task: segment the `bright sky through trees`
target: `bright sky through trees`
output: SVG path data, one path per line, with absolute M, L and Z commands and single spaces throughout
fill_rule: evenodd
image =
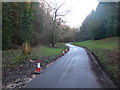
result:
M 79 27 L 82 23 L 88 14 L 94 9 L 95 10 L 98 4 L 98 1 L 96 0 L 48 0 L 46 1 L 51 2 L 55 3 L 55 2 L 59 4 L 63 3 L 64 1 L 65 3 L 61 9 L 60 8 L 61 12 L 64 11 L 71 9 L 71 13 L 70 11 L 65 17 L 66 22 L 67 20 L 67 25 L 70 25 L 72 27 Z

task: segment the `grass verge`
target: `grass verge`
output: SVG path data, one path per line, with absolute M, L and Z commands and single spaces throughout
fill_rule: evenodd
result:
M 28 61 L 26 60 L 29 59 L 36 60 L 41 59 L 45 57 L 49 57 L 49 62 L 57 58 L 61 55 L 63 49 L 67 48 L 68 47 L 63 44 L 64 43 L 59 43 L 54 47 L 45 46 L 41 46 L 38 48 L 33 48 L 31 54 L 26 56 L 22 54 L 22 50 L 16 50 L 2 51 L 2 59 L 3 63 L 2 67 L 13 67 L 18 63 L 20 63 L 24 61 Z M 8 63 L 10 64 L 7 64 Z
M 97 59 L 98 61 L 102 66 L 108 74 L 119 87 L 120 85 L 120 53 L 118 45 L 120 43 L 118 42 L 120 39 L 120 37 L 111 37 L 113 38 L 109 38 L 98 40 L 92 41 L 92 40 L 80 42 L 73 43 L 71 44 L 75 45 L 88 48 L 94 55 Z

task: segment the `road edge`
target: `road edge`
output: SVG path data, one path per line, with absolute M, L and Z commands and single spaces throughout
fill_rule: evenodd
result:
M 87 53 L 91 61 L 91 65 L 94 70 L 98 72 L 96 73 L 98 73 L 100 74 L 96 76 L 99 76 L 101 78 L 101 82 L 106 84 L 102 86 L 106 87 L 108 86 L 104 86 L 107 84 L 108 81 L 110 85 L 108 85 L 110 89 L 111 88 L 118 88 L 117 84 L 116 86 L 114 82 L 109 76 L 100 63 L 95 57 L 89 49 L 85 47 L 82 47 Z

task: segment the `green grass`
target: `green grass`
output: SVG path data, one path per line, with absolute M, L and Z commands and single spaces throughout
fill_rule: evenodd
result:
M 32 48 L 32 50 L 31 54 L 26 56 L 22 55 L 22 50 L 16 50 L 2 51 L 2 57 L 3 65 L 1 66 L 6 67 L 7 66 L 11 67 L 15 65 L 15 64 L 19 62 L 19 63 L 28 59 L 34 59 L 32 60 L 40 59 L 44 57 L 50 57 L 51 59 L 52 60 L 53 60 L 60 56 L 62 52 L 63 48 L 64 49 L 68 47 L 66 46 L 62 43 L 57 43 L 55 47 L 46 46 L 42 46 L 38 48 Z M 9 65 L 6 63 L 11 63 Z
M 110 38 L 99 40 L 93 41 L 91 40 L 78 43 L 74 43 L 72 44 L 77 44 L 78 45 L 92 48 L 95 47 L 108 49 L 112 50 L 118 48 L 118 37 L 113 37 L 115 38 Z M 111 41 L 110 42 L 110 40 L 111 40 Z
M 120 69 L 119 65 L 120 65 L 118 58 L 119 60 L 119 56 L 118 51 L 119 53 L 118 41 L 120 38 L 120 37 L 110 37 L 112 38 L 108 38 L 99 40 L 92 41 L 92 40 L 80 42 L 72 43 L 73 44 L 79 46 L 88 48 L 97 58 L 101 64 L 112 78 L 117 81 L 116 82 L 116 83 L 120 83 Z

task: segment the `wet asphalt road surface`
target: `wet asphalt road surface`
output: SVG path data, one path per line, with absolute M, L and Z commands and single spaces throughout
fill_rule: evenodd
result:
M 51 65 L 41 74 L 39 76 L 35 78 L 24 87 L 27 88 L 104 88 L 101 82 L 100 83 L 100 79 L 95 73 L 92 69 L 90 64 L 90 60 L 88 56 L 86 51 L 83 48 L 79 47 L 69 44 L 66 45 L 70 47 L 70 48 L 69 52 L 63 56 L 61 57 L 57 60 Z

